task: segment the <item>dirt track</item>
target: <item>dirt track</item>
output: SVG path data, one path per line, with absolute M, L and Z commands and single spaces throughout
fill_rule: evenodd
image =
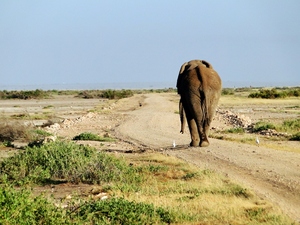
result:
M 190 140 L 188 132 L 182 135 L 179 132 L 180 127 L 178 115 L 174 113 L 177 109 L 177 103 L 170 100 L 170 95 L 154 94 L 150 94 L 145 96 L 144 104 L 138 109 L 128 113 L 128 119 L 121 124 L 117 129 L 117 133 L 124 139 L 129 140 L 138 145 L 143 145 L 153 149 L 162 150 L 167 154 L 178 157 L 201 168 L 206 168 L 214 170 L 221 173 L 253 190 L 260 196 L 268 199 L 279 206 L 279 207 L 297 221 L 300 221 L 300 154 L 274 150 L 257 146 L 219 140 L 214 139 L 210 139 L 211 145 L 206 148 L 191 148 L 186 145 Z M 171 147 L 174 140 L 176 144 L 175 148 Z

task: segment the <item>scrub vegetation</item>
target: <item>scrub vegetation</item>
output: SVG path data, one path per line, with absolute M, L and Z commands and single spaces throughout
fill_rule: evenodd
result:
M 97 151 L 93 148 L 68 142 L 54 142 L 38 147 L 28 147 L 22 152 L 2 161 L 0 165 L 0 202 L 1 206 L 0 219 L 0 224 L 87 224 L 193 224 L 197 223 L 206 224 L 237 224 L 241 223 L 252 224 L 293 224 L 288 218 L 282 215 L 267 203 L 259 199 L 248 190 L 209 170 L 200 170 L 178 159 L 158 153 L 132 154 L 123 157 Z M 110 192 L 110 198 L 103 200 L 82 196 L 78 196 L 64 208 L 57 206 L 54 199 L 46 198 L 42 195 L 34 196 L 29 188 L 38 185 L 57 184 L 58 182 L 77 183 L 99 184 L 103 191 Z
M 111 99 L 118 99 L 130 97 L 137 93 L 150 93 L 155 92 L 159 93 L 166 92 L 174 92 L 177 90 L 169 87 L 164 89 L 160 89 L 140 90 L 130 90 L 126 89 L 118 90 L 110 90 L 112 89 L 104 90 L 47 90 L 47 91 L 39 89 L 26 91 L 10 91 L 4 90 L 0 91 L 0 99 L 20 99 L 24 100 L 35 99 L 40 99 L 51 98 L 56 95 L 73 95 L 78 98 L 90 99 L 94 98 Z

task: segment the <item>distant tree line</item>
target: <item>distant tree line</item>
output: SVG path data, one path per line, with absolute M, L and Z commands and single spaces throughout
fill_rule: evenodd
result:
M 25 99 L 23 100 L 32 99 L 37 99 L 48 98 L 51 96 L 50 93 L 51 92 L 41 90 L 39 89 L 35 89 L 37 90 L 21 91 L 8 91 L 6 90 L 0 91 L 0 99 Z
M 155 92 L 158 93 L 172 92 L 176 92 L 176 89 L 170 88 L 164 88 L 166 89 L 134 90 L 127 89 L 118 90 L 114 90 L 110 89 L 106 90 L 43 90 L 39 89 L 26 91 L 15 91 L 17 90 L 10 91 L 4 90 L 0 92 L 0 99 L 25 99 L 23 100 L 32 99 L 40 99 L 51 98 L 55 95 L 74 95 L 75 97 L 88 99 L 95 98 L 118 99 L 130 97 L 134 95 L 134 94 L 149 93 Z
M 273 99 L 279 98 L 294 97 L 299 97 L 300 95 L 300 87 L 296 87 L 298 88 L 288 89 L 286 89 L 284 90 L 276 88 L 270 89 L 260 89 L 260 90 L 256 92 L 250 93 L 248 97 L 250 98 L 254 98 Z

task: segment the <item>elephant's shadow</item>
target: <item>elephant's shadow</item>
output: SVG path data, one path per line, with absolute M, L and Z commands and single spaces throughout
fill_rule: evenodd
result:
M 194 148 L 198 148 L 199 147 L 195 147 L 188 145 L 176 145 L 175 147 L 171 146 L 163 147 L 159 149 L 162 150 L 160 149 L 167 150 L 176 150 L 174 151 L 179 150 L 185 150 Z

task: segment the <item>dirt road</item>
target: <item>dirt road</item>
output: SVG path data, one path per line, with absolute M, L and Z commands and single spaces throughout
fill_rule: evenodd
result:
M 141 106 L 132 111 L 126 111 L 126 120 L 119 125 L 116 130 L 116 134 L 124 139 L 129 140 L 136 145 L 143 146 L 163 151 L 167 154 L 178 157 L 201 168 L 211 169 L 221 173 L 251 189 L 260 196 L 267 199 L 276 204 L 285 212 L 300 223 L 300 154 L 275 150 L 256 146 L 213 139 L 210 139 L 211 145 L 206 148 L 191 148 L 187 146 L 190 140 L 188 131 L 184 134 L 179 133 L 180 126 L 179 119 L 179 115 L 175 113 L 178 109 L 178 103 L 174 101 L 170 94 L 146 94 Z M 176 146 L 174 149 L 172 145 L 175 140 Z

